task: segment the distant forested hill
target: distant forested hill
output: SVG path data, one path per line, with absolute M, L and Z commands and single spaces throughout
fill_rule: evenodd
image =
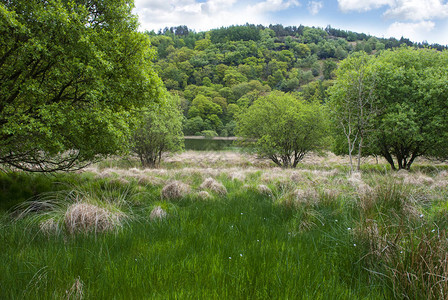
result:
M 260 95 L 276 90 L 287 92 L 300 93 L 304 99 L 325 102 L 327 88 L 332 84 L 333 72 L 337 67 L 337 63 L 353 52 L 362 51 L 372 54 L 382 50 L 397 47 L 404 44 L 419 47 L 430 47 L 441 50 L 447 47 L 439 45 L 415 44 L 404 38 L 398 40 L 394 38 L 384 39 L 360 33 L 336 29 L 329 26 L 325 29 L 302 26 L 285 27 L 281 25 L 262 26 L 246 24 L 242 26 L 231 26 L 197 33 L 184 26 L 166 28 L 157 32 L 147 32 L 153 46 L 157 48 L 157 57 L 155 67 L 170 93 L 178 94 L 181 100 L 184 117 L 184 134 L 189 135 L 198 135 L 205 130 L 213 130 L 221 136 L 233 136 L 235 127 L 234 115 L 249 106 Z

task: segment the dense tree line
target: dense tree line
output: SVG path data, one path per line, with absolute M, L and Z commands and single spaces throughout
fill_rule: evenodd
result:
M 184 133 L 188 135 L 200 134 L 205 130 L 212 130 L 223 136 L 234 135 L 236 113 L 248 107 L 260 96 L 275 90 L 300 94 L 306 100 L 317 100 L 323 103 L 327 100 L 327 88 L 332 85 L 338 62 L 348 57 L 350 53 L 363 52 L 371 55 L 383 50 L 404 45 L 423 47 L 428 46 L 423 44 L 414 45 L 407 39 L 387 39 L 374 37 L 369 35 L 336 29 L 329 26 L 325 29 L 305 26 L 291 26 L 273 25 L 267 26 L 246 24 L 242 26 L 223 27 L 205 32 L 196 33 L 185 26 L 166 28 L 157 32 L 146 32 L 150 37 L 152 45 L 157 48 L 157 57 L 155 67 L 168 90 L 181 98 L 184 118 Z M 444 48 L 434 44 L 435 49 Z

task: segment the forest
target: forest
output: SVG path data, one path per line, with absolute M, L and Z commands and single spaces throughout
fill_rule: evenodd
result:
M 415 44 L 403 37 L 399 40 L 392 38 L 386 39 L 333 28 L 327 25 L 326 29 L 302 26 L 285 27 L 279 24 L 267 26 L 247 24 L 243 26 L 231 26 L 198 33 L 190 30 L 185 26 L 166 28 L 157 32 L 148 32 L 152 46 L 157 48 L 157 56 L 154 62 L 154 67 L 168 90 L 182 99 L 181 105 L 184 116 L 184 135 L 200 135 L 203 130 L 212 130 L 221 136 L 234 136 L 236 123 L 234 116 L 241 110 L 251 105 L 256 98 L 273 90 L 296 93 L 306 100 L 315 100 L 325 103 L 328 97 L 327 90 L 333 83 L 337 64 L 350 54 L 362 51 L 372 56 L 380 51 L 399 47 L 403 45 L 441 50 L 447 46 L 422 44 Z

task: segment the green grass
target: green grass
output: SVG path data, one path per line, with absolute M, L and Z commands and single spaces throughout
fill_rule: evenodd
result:
M 377 167 L 366 167 L 361 180 L 372 188 L 364 193 L 343 172 L 327 173 L 299 170 L 301 180 L 291 181 L 288 171 L 261 169 L 248 173 L 245 180 L 231 180 L 224 171 L 214 177 L 227 188 L 228 194 L 222 197 L 210 191 L 212 199 L 200 200 L 196 196 L 202 181 L 210 175 L 190 171 L 174 173 L 166 172 L 148 174 L 166 182 L 174 178 L 190 184 L 193 192 L 180 200 L 165 201 L 160 199 L 160 192 L 164 184 L 139 184 L 130 174 L 118 170 L 109 177 L 98 177 L 94 173 L 64 174 L 49 176 L 18 173 L 1 174 L 2 189 L 0 208 L 0 299 L 191 299 L 335 299 L 440 298 L 438 280 L 447 273 L 425 267 L 429 261 L 434 266 L 443 266 L 447 247 L 443 242 L 448 224 L 446 216 L 448 209 L 446 188 L 434 185 L 443 177 L 432 170 L 425 174 L 405 174 L 411 184 L 391 173 L 382 174 Z M 46 212 L 31 212 L 24 218 L 16 219 L 18 209 L 27 205 L 13 207 L 27 200 L 51 199 L 60 203 L 60 220 L 74 192 L 84 196 L 83 200 L 92 203 L 104 203 L 105 207 L 118 207 L 129 216 L 123 227 L 111 232 L 70 233 L 61 222 L 61 231 L 47 234 L 40 230 L 38 217 Z M 150 211 L 158 205 L 168 212 L 168 219 L 150 221 Z M 296 199 L 293 192 L 295 188 L 316 190 L 304 199 Z M 256 189 L 258 184 L 266 184 L 272 191 L 272 196 L 262 195 Z M 411 287 L 406 284 L 406 273 L 416 277 Z M 421 250 L 429 248 L 438 250 L 433 253 Z M 327 194 L 324 189 L 333 189 L 333 193 Z M 129 183 L 117 180 L 125 177 Z
M 354 246 L 347 230 L 342 230 L 346 225 L 340 217 L 340 223 L 335 225 L 333 217 L 329 215 L 322 220 L 327 224 L 318 226 L 314 230 L 299 234 L 290 231 L 294 214 L 266 199 L 262 199 L 251 193 L 236 195 L 210 202 L 190 202 L 177 209 L 179 215 L 160 222 L 148 222 L 144 215 L 117 234 L 63 236 L 65 235 L 47 237 L 25 223 L 17 223 L 4 227 L 1 234 L 0 258 L 3 262 L 0 267 L 1 281 L 1 298 L 32 298 L 43 299 L 63 297 L 77 277 L 84 283 L 84 294 L 90 299 L 159 298 L 226 298 L 230 299 L 243 298 L 345 299 L 380 298 L 381 288 L 373 289 L 361 280 L 366 274 L 356 262 L 360 254 Z

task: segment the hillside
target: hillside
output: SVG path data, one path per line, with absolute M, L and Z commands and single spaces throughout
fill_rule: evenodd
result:
M 233 26 L 197 33 L 184 26 L 166 28 L 157 32 L 147 32 L 153 45 L 157 50 L 157 57 L 155 67 L 168 90 L 180 96 L 184 117 L 184 134 L 189 135 L 198 135 L 205 130 L 214 131 L 221 136 L 233 136 L 235 126 L 234 115 L 251 104 L 259 95 L 274 90 L 298 93 L 306 99 L 313 99 L 324 102 L 326 98 L 326 89 L 332 84 L 333 74 L 338 62 L 353 52 L 362 51 L 372 54 L 382 50 L 397 47 L 404 44 L 427 48 L 428 44 L 413 44 L 409 39 L 379 38 L 361 33 L 334 29 L 329 26 L 325 29 L 302 26 L 285 27 L 281 25 L 272 25 L 268 27 L 247 24 L 243 26 Z M 440 45 L 430 45 L 437 50 L 447 48 Z

